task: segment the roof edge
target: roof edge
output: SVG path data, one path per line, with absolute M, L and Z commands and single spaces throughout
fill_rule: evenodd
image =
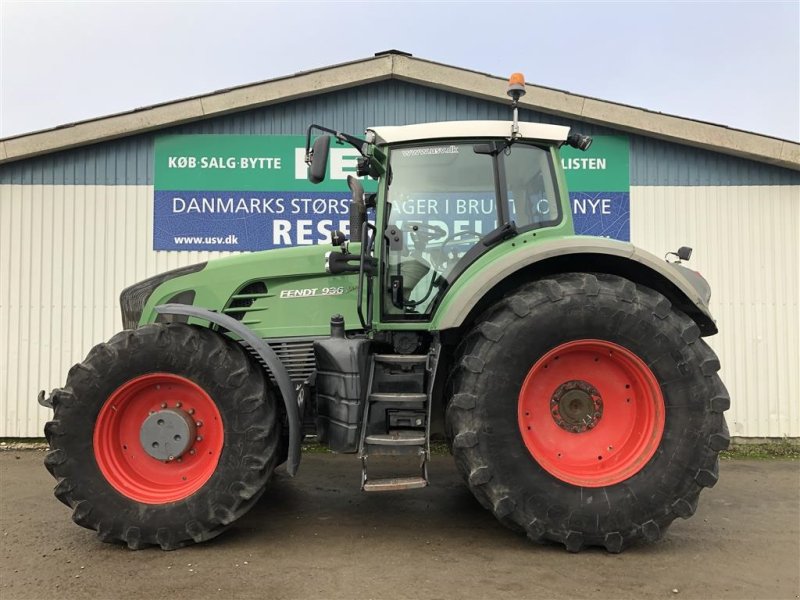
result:
M 526 84 L 526 95 L 519 100 L 520 107 L 563 117 L 581 120 L 611 128 L 753 160 L 795 170 L 800 170 L 800 143 L 710 123 L 685 118 L 594 98 L 547 87 Z M 491 101 L 508 103 L 503 78 L 420 59 L 396 56 L 394 62 L 394 76 L 399 79 L 448 91 L 469 95 Z
M 309 96 L 309 89 L 315 95 L 390 78 L 392 71 L 392 55 L 384 55 L 299 73 L 150 106 L 26 134 L 0 139 L 0 164 L 97 143 L 108 141 L 190 122 Z
M 496 102 L 506 103 L 505 78 L 422 59 L 400 52 L 388 52 L 367 58 L 213 92 L 26 134 L 0 139 L 0 164 L 106 141 L 230 113 L 251 109 L 391 78 Z M 521 107 L 562 117 L 577 119 L 619 130 L 800 171 L 800 143 L 719 125 L 580 95 L 548 87 L 526 84 L 527 93 L 520 101 Z

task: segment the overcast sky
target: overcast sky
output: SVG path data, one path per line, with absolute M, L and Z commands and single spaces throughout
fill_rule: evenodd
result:
M 384 49 L 397 48 L 427 59 L 502 76 L 522 70 L 528 82 L 793 140 L 800 140 L 800 2 L 694 3 L 519 2 L 515 3 L 311 2 L 190 3 L 186 2 L 43 2 L 0 0 L 0 137 L 4 137 L 369 56 Z

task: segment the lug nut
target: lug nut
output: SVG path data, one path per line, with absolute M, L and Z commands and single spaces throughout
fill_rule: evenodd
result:
M 180 408 L 182 405 L 182 403 L 180 402 L 176 402 L 176 408 Z
M 196 424 L 197 427 L 201 427 L 203 425 L 202 421 L 197 421 Z
M 189 450 L 189 454 L 192 455 L 196 454 L 196 450 L 193 448 Z
M 161 404 L 161 408 L 163 409 L 167 408 L 167 404 L 166 402 L 162 402 Z
M 188 414 L 193 415 L 195 413 L 195 409 L 192 408 L 188 410 Z
M 200 435 L 199 434 L 196 438 L 196 441 L 202 441 L 203 437 Z

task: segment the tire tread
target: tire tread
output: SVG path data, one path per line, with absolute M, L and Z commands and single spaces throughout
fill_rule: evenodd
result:
M 730 399 L 717 374 L 720 367 L 719 360 L 701 337 L 699 327 L 684 314 L 674 309 L 668 299 L 651 289 L 613 275 L 586 273 L 563 273 L 522 285 L 485 311 L 455 349 L 456 362 L 446 385 L 450 399 L 446 411 L 446 429 L 455 461 L 469 488 L 482 505 L 492 511 L 499 520 L 525 532 L 531 541 L 560 543 L 571 553 L 588 546 L 600 546 L 612 553 L 617 553 L 637 542 L 659 540 L 675 517 L 688 518 L 695 512 L 700 491 L 715 484 L 718 477 L 718 452 L 728 446 L 729 436 L 722 413 L 730 407 Z M 677 360 L 688 377 L 702 380 L 703 389 L 708 391 L 704 418 L 711 430 L 706 430 L 702 453 L 697 459 L 694 474 L 688 474 L 689 490 L 651 518 L 595 535 L 587 535 L 565 524 L 554 528 L 552 520 L 542 518 L 552 507 L 533 513 L 512 494 L 508 495 L 485 461 L 483 431 L 489 426 L 481 409 L 481 399 L 474 393 L 479 379 L 489 371 L 489 359 L 506 340 L 506 332 L 517 326 L 521 320 L 534 317 L 544 306 L 559 302 L 570 296 L 584 297 L 586 304 L 611 301 L 616 310 L 629 311 L 641 306 L 672 331 L 683 344 L 679 356 L 671 356 L 670 360 Z
M 108 342 L 95 346 L 83 361 L 70 369 L 65 387 L 52 393 L 55 417 L 45 425 L 45 433 L 50 449 L 44 461 L 46 468 L 58 480 L 53 492 L 60 501 L 73 509 L 72 519 L 81 526 L 95 530 L 102 541 L 123 543 L 135 550 L 154 545 L 170 550 L 215 537 L 251 508 L 260 496 L 276 464 L 281 431 L 274 391 L 268 391 L 265 373 L 237 343 L 211 330 L 179 323 L 149 325 L 115 334 Z M 241 440 L 230 452 L 241 452 L 241 458 L 225 462 L 227 443 L 217 469 L 234 469 L 239 475 L 228 485 L 238 493 L 213 494 L 205 511 L 194 506 L 195 519 L 150 527 L 146 515 L 152 513 L 152 506 L 129 502 L 142 508 L 142 518 L 127 523 L 119 521 L 120 515 L 107 508 L 102 496 L 96 496 L 98 486 L 108 486 L 103 477 L 89 488 L 76 482 L 85 480 L 86 460 L 93 462 L 90 443 L 65 428 L 65 421 L 73 422 L 98 409 L 94 398 L 108 373 L 123 367 L 126 359 L 144 352 L 152 352 L 154 368 L 180 372 L 181 368 L 214 370 L 221 386 L 234 391 L 236 400 L 230 408 L 236 415 L 237 423 L 226 423 L 226 436 L 240 432 Z M 196 495 L 184 500 L 194 504 Z

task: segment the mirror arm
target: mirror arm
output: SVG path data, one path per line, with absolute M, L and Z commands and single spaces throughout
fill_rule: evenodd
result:
M 305 162 L 310 165 L 311 159 L 311 141 L 312 131 L 315 130 L 333 135 L 338 141 L 347 143 L 356 148 L 362 156 L 367 156 L 365 155 L 367 145 L 366 141 L 351 135 L 344 133 L 316 124 L 311 124 L 307 130 L 305 152 Z

